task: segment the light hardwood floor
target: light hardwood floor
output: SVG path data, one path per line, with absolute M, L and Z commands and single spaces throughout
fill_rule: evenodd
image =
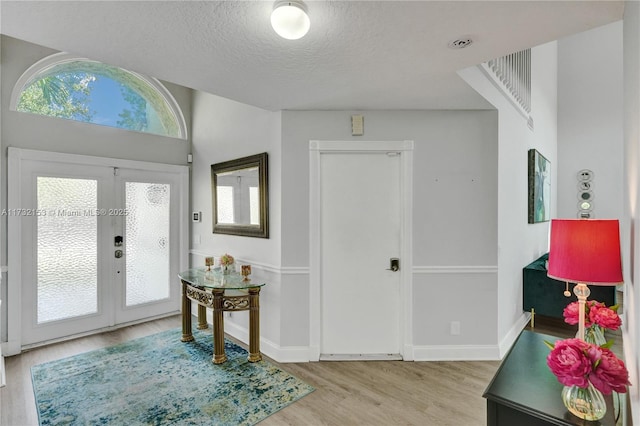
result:
M 264 420 L 260 425 L 404 425 L 465 426 L 484 425 L 486 418 L 486 404 L 482 394 L 498 367 L 500 362 L 431 362 L 373 361 L 329 362 L 281 364 L 268 360 L 317 388 L 314 392 Z M 38 424 L 30 375 L 30 366 L 115 344 L 180 326 L 180 316 L 175 316 L 92 336 L 77 339 L 31 350 L 16 356 L 6 358 L 7 386 L 0 389 L 0 424 L 4 426 L 29 426 Z
M 314 392 L 264 420 L 260 425 L 376 425 L 479 426 L 486 424 L 486 404 L 482 394 L 498 367 L 500 362 L 431 362 L 373 361 L 329 362 L 281 364 L 268 360 L 317 388 Z M 0 389 L 0 426 L 29 426 L 38 424 L 30 375 L 31 366 L 152 334 L 181 326 L 180 316 L 167 318 L 123 328 L 118 330 L 33 349 L 20 355 L 6 358 L 7 386 Z M 570 338 L 575 329 L 539 324 L 536 331 Z M 615 336 L 617 343 L 621 341 L 621 336 Z

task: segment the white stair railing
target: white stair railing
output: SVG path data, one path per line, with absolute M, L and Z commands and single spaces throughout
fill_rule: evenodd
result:
M 531 48 L 498 58 L 489 61 L 480 65 L 480 67 L 496 86 L 528 121 L 530 128 L 534 127 L 531 115 Z

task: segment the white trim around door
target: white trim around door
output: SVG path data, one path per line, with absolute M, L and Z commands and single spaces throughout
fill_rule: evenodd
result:
M 405 361 L 413 361 L 412 316 L 412 240 L 413 182 L 413 154 L 414 142 L 409 140 L 401 141 L 327 141 L 311 140 L 309 144 L 310 176 L 310 328 L 310 340 L 309 355 L 310 361 L 319 361 L 321 353 L 322 312 L 321 305 L 321 239 L 322 231 L 321 226 L 320 165 L 322 153 L 337 152 L 349 152 L 358 153 L 387 151 L 401 153 L 401 243 L 400 255 L 402 266 L 399 271 L 401 275 L 400 294 L 400 327 L 401 355 Z M 359 302 L 354 301 L 354 307 Z

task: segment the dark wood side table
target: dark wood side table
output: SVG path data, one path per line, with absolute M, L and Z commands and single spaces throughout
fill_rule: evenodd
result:
M 562 385 L 546 365 L 546 358 L 550 351 L 543 341 L 556 342 L 557 337 L 524 330 L 504 359 L 496 374 L 483 395 L 487 400 L 487 426 L 540 426 L 553 425 L 570 426 L 574 425 L 597 426 L 615 426 L 616 420 L 612 396 L 605 396 L 607 411 L 605 417 L 599 421 L 592 422 L 580 419 L 569 412 L 564 405 L 561 398 Z
M 201 269 L 190 269 L 178 274 L 182 285 L 182 336 L 181 341 L 186 342 L 193 341 L 191 318 L 191 301 L 195 301 L 198 305 L 198 329 L 207 329 L 206 308 L 211 308 L 213 312 L 213 339 L 214 351 L 212 362 L 216 364 L 224 363 L 227 359 L 224 347 L 224 311 L 240 311 L 249 310 L 249 349 L 248 362 L 256 362 L 261 360 L 259 322 L 259 296 L 260 290 L 264 283 L 255 282 L 251 280 L 245 281 L 241 275 L 234 273 L 227 275 L 222 274 L 219 269 L 208 271 Z

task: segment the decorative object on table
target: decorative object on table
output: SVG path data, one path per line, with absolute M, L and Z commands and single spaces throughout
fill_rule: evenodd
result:
M 550 162 L 535 149 L 528 150 L 528 223 L 548 222 L 550 218 L 551 178 L 550 174 L 551 166 Z
M 214 264 L 214 257 L 205 257 L 205 262 L 206 270 L 209 271 L 211 270 L 211 266 L 215 265 Z
M 224 342 L 228 360 L 223 366 L 211 364 L 212 343 L 210 331 L 194 331 L 198 338 L 192 343 L 180 343 L 180 329 L 173 329 L 110 347 L 34 366 L 31 370 L 36 405 L 41 425 L 83 424 L 139 425 L 143 424 L 164 425 L 189 424 L 252 425 L 296 401 L 313 391 L 313 387 L 266 361 L 250 364 L 246 358 L 246 350 L 228 340 Z
M 597 320 L 612 327 L 615 320 L 611 314 L 595 303 L 590 303 L 587 308 L 587 299 L 591 292 L 585 283 L 614 286 L 621 283 L 623 278 L 622 273 L 619 228 L 618 220 L 566 219 L 554 219 L 551 223 L 551 231 L 548 276 L 558 280 L 575 283 L 574 292 L 578 299 L 577 308 L 578 338 L 557 341 L 547 359 L 547 363 L 560 382 L 566 386 L 562 393 L 563 403 L 571 413 L 582 419 L 595 420 L 602 418 L 607 410 L 599 393 L 610 394 L 612 390 L 623 393 L 629 384 L 627 368 L 607 347 L 585 342 L 585 324 L 590 326 Z M 573 304 L 567 313 L 572 322 L 576 308 Z M 587 321 L 587 309 L 589 316 Z
M 574 292 L 578 299 L 578 329 L 579 337 L 584 340 L 585 318 L 585 302 L 591 292 L 585 283 L 609 286 L 619 285 L 623 281 L 618 220 L 570 219 L 553 219 L 551 225 L 550 246 L 548 276 L 557 280 L 575 283 Z
M 604 303 L 591 300 L 585 302 L 585 329 L 584 340 L 589 343 L 593 343 L 597 345 L 602 345 L 607 343 L 604 333 L 605 329 L 615 331 L 621 326 L 621 320 L 617 312 L 618 305 L 607 307 Z M 564 321 L 568 324 L 575 325 L 579 323 L 579 302 L 572 302 L 563 310 Z
M 221 269 L 224 275 L 228 275 L 232 272 L 233 272 L 235 268 L 234 267 L 235 262 L 234 257 L 230 255 L 225 253 L 220 259 L 220 261 Z
M 214 277 L 213 272 L 211 268 L 214 264 L 214 257 L 205 257 L 205 261 L 206 269 L 204 275 L 205 279 L 211 281 L 215 278 Z
M 241 268 L 241 273 L 244 278 L 243 281 L 249 281 L 249 275 L 251 275 L 251 265 L 242 265 Z
M 602 419 L 606 412 L 606 406 L 603 395 L 610 395 L 612 391 L 624 394 L 630 384 L 628 372 L 624 364 L 610 349 L 586 342 L 577 338 L 556 341 L 554 344 L 544 341 L 552 349 L 547 358 L 547 364 L 558 380 L 563 385 L 562 398 L 567 409 L 573 414 L 581 419 L 592 421 Z

